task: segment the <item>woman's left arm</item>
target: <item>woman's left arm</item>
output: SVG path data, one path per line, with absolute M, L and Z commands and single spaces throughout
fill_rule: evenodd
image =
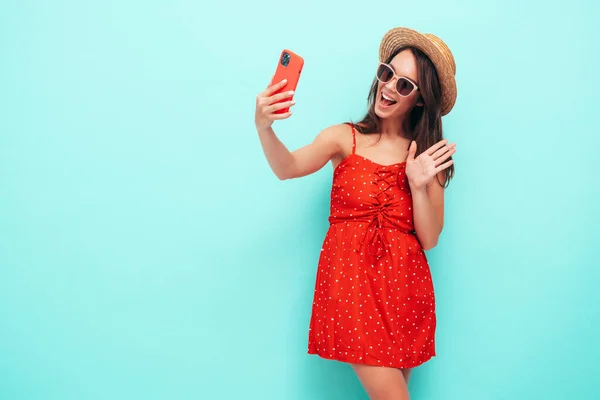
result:
M 436 246 L 444 224 L 444 187 L 438 183 L 437 179 L 434 179 L 432 183 L 423 187 L 411 189 L 413 201 L 413 218 L 416 232 L 420 242 L 424 250 L 430 250 Z M 441 172 L 438 179 L 442 182 L 445 180 L 445 173 Z
M 413 202 L 413 218 L 417 236 L 424 250 L 429 250 L 436 246 L 443 227 L 444 217 L 444 188 L 439 182 L 445 182 L 446 169 L 453 164 L 453 160 L 447 160 L 456 152 L 455 144 L 448 144 L 448 140 L 442 140 L 415 158 L 416 150 L 416 142 L 411 143 L 406 165 L 406 172 L 411 190 Z

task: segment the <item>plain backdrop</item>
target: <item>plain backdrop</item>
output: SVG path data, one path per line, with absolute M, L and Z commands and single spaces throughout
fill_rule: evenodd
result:
M 269 82 L 283 47 L 299 53 L 306 59 L 292 119 L 274 124 L 275 130 L 291 150 L 310 142 L 322 128 L 362 117 L 376 65 L 379 40 L 390 27 L 405 26 L 438 35 L 452 48 L 457 64 L 458 100 L 453 112 L 443 119 L 446 137 L 457 143 L 456 176 L 446 194 L 446 222 L 439 246 L 428 253 L 436 290 L 438 319 L 437 357 L 414 371 L 410 385 L 414 400 L 595 399 L 598 391 L 600 246 L 598 200 L 599 101 L 598 3 L 593 1 L 424 1 L 420 2 L 314 1 L 148 1 L 0 0 L 0 398 L 4 400 L 236 399 L 345 400 L 367 398 L 349 367 L 306 354 L 307 333 L 318 256 L 327 227 L 331 166 L 303 179 L 279 182 L 267 166 L 254 127 L 255 97 Z

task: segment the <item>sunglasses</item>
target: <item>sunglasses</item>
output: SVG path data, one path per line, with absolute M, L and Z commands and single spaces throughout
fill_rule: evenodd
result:
M 384 63 L 380 63 L 377 69 L 376 77 L 381 83 L 386 84 L 395 78 L 397 79 L 396 84 L 396 91 L 400 96 L 407 97 L 415 91 L 419 90 L 417 85 L 411 80 L 405 77 L 397 76 L 393 69 L 390 65 Z

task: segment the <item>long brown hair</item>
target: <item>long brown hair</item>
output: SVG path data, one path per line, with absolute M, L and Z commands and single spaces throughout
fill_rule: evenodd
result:
M 441 115 L 441 102 L 442 96 L 441 87 L 436 70 L 429 57 L 417 48 L 409 47 L 403 47 L 394 52 L 385 62 L 389 63 L 400 52 L 407 49 L 411 51 L 415 57 L 418 71 L 420 100 L 424 105 L 413 107 L 405 121 L 404 129 L 409 139 L 416 141 L 418 155 L 436 143 L 443 139 L 443 135 Z M 368 97 L 368 110 L 364 118 L 355 125 L 356 129 L 363 134 L 371 134 L 381 132 L 381 119 L 375 114 L 375 105 L 377 98 L 378 79 L 374 78 Z M 454 164 L 445 170 L 445 181 L 439 183 L 446 188 L 454 174 Z

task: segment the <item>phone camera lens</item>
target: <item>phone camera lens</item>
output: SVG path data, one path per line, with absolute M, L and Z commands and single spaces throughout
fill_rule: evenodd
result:
M 287 67 L 289 65 L 290 57 L 289 53 L 285 52 L 284 52 L 281 59 L 281 64 L 285 67 Z

